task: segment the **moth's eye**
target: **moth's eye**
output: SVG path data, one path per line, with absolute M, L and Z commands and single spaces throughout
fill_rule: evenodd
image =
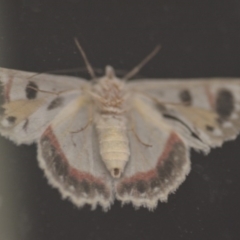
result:
M 35 99 L 37 96 L 38 91 L 38 87 L 36 83 L 32 82 L 29 82 L 27 85 L 25 90 L 26 94 L 26 98 L 29 99 Z

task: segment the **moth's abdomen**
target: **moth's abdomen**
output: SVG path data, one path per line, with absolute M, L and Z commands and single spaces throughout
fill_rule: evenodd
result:
M 100 116 L 96 124 L 99 139 L 100 153 L 103 161 L 113 177 L 116 178 L 120 177 L 129 158 L 130 152 L 129 147 L 129 143 L 128 138 L 126 132 L 125 119 L 121 118 L 115 118 L 112 116 L 103 116 L 105 117 Z
M 100 148 L 101 154 L 104 158 L 104 160 L 109 161 L 111 160 L 122 161 L 128 158 L 129 154 L 128 140 L 125 135 L 127 135 L 120 130 L 122 129 L 106 128 L 99 131 L 101 132 L 100 136 Z

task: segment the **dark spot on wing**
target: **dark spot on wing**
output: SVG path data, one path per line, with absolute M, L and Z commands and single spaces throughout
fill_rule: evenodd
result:
M 84 181 L 84 179 L 81 183 L 81 188 L 82 186 L 83 192 L 86 192 L 84 193 L 89 194 L 91 189 L 90 183 L 88 181 Z
M 63 100 L 63 98 L 62 97 L 58 97 L 56 98 L 50 102 L 50 103 L 47 108 L 47 110 L 51 110 L 56 108 L 62 106 Z
M 136 183 L 136 187 L 139 193 L 143 193 L 147 191 L 148 186 L 146 182 L 144 181 L 140 180 Z
M 128 194 L 130 194 L 132 190 L 135 186 L 135 183 L 131 182 L 127 182 L 123 184 L 121 184 L 121 185 L 119 189 L 118 188 L 118 193 L 121 195 L 123 195 L 127 193 Z
M 68 164 L 63 161 L 62 161 L 61 157 L 56 150 L 51 144 L 50 140 L 46 137 L 45 137 L 41 139 L 42 145 L 42 151 L 43 157 L 47 164 L 49 168 L 54 174 L 55 178 L 59 179 L 59 176 L 66 177 L 68 174 Z
M 179 93 L 179 97 L 181 101 L 181 102 L 187 105 L 190 105 L 192 102 L 192 97 L 189 91 L 187 90 L 183 90 Z
M 171 174 L 174 168 L 173 163 L 171 160 L 172 158 L 172 154 L 171 154 L 168 159 L 164 160 L 163 164 L 162 164 L 157 168 L 159 179 L 161 183 L 159 184 L 164 184 L 166 178 L 168 181 L 171 177 Z
M 152 178 L 150 182 L 150 185 L 151 189 L 158 188 L 160 186 L 160 182 L 159 178 L 155 177 L 157 178 Z
M 17 118 L 13 116 L 10 116 L 6 118 L 9 123 L 14 124 Z
M 59 177 L 60 176 L 67 177 L 69 173 L 68 172 L 68 164 L 66 164 L 66 163 L 62 161 L 61 157 L 58 155 L 56 155 L 53 161 L 54 166 L 55 170 L 55 171 Z
M 215 107 L 217 112 L 221 118 L 227 118 L 231 115 L 234 110 L 234 98 L 232 94 L 229 90 L 225 89 L 221 89 L 218 93 L 216 99 Z
M 94 184 L 93 182 L 92 187 L 98 191 L 100 193 L 104 192 L 104 190 L 105 190 L 103 185 L 95 183 Z
M 204 126 L 206 127 L 206 130 L 210 132 L 214 131 L 214 127 L 209 125 Z
M 27 85 L 25 90 L 27 99 L 35 99 L 37 96 L 38 91 L 38 87 L 36 83 L 30 81 Z
M 166 107 L 162 104 L 160 103 L 158 103 L 155 105 L 157 109 L 158 110 L 162 113 L 166 112 L 167 111 Z
M 77 189 L 79 187 L 80 183 L 76 178 L 70 175 L 69 176 L 67 179 L 67 182 L 66 183 L 71 186 L 73 186 Z
M 168 188 L 175 182 L 177 177 L 182 174 L 183 169 L 182 169 L 185 164 L 187 164 L 186 149 L 184 143 L 180 142 L 176 142 L 171 148 L 168 155 L 163 159 L 161 160 L 161 164 L 157 167 L 160 184 L 161 188 L 164 192 L 164 189 Z

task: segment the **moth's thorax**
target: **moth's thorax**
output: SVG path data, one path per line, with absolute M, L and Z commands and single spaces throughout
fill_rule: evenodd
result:
M 97 82 L 93 87 L 93 93 L 92 95 L 98 108 L 101 113 L 112 114 L 120 114 L 124 112 L 125 110 L 126 94 L 125 87 L 125 83 L 121 80 L 117 78 L 114 76 L 108 77 L 110 76 L 105 76 L 97 80 Z
M 126 126 L 127 126 L 125 117 L 120 115 L 99 114 L 96 118 L 96 122 L 95 122 L 99 140 L 100 152 L 101 157 L 106 166 L 106 167 L 114 178 L 119 178 L 124 170 L 126 164 L 129 158 L 130 152 Z

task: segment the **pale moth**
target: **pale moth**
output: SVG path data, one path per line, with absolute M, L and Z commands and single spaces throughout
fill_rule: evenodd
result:
M 2 87 L 2 95 L 4 102 L 1 106 L 0 125 L 0 133 L 17 144 L 26 144 L 37 143 L 39 165 L 43 169 L 50 184 L 59 190 L 63 198 L 68 198 L 78 207 L 88 204 L 94 209 L 98 204 L 105 210 L 109 209 L 115 198 L 124 203 L 131 203 L 136 207 L 142 206 L 151 210 L 155 208 L 159 200 L 163 202 L 167 201 L 169 194 L 175 191 L 185 179 L 190 170 L 190 160 L 189 152 L 190 148 L 208 153 L 211 147 L 220 147 L 224 141 L 235 139 L 240 129 L 240 79 L 222 78 L 202 78 L 197 80 L 187 79 L 146 79 L 127 81 L 157 52 L 158 47 L 136 67 L 122 79 L 116 78 L 113 67 L 107 66 L 105 75 L 97 79 L 80 45 L 76 42 L 78 47 L 82 54 L 93 80 L 89 82 L 79 78 L 46 74 L 37 74 L 15 70 L 0 68 L 0 79 Z

